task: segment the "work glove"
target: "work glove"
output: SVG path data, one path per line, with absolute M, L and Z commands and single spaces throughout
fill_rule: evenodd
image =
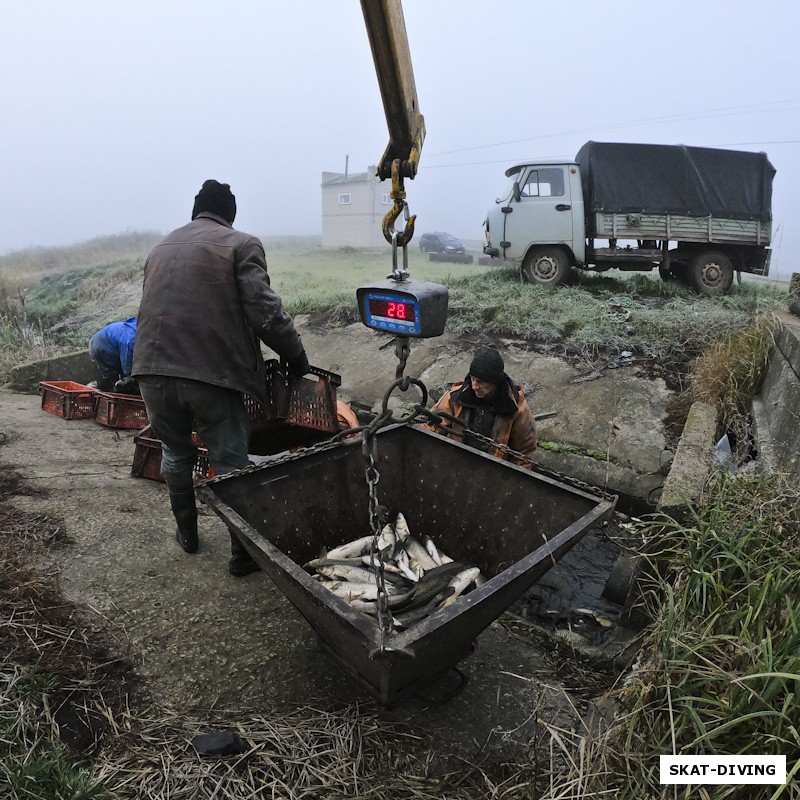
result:
M 300 355 L 290 359 L 287 359 L 286 364 L 289 377 L 297 379 L 303 376 L 311 371 L 311 367 L 306 354 L 303 350 Z
M 114 392 L 124 394 L 140 394 L 138 382 L 135 378 L 128 377 L 116 382 L 114 386 Z

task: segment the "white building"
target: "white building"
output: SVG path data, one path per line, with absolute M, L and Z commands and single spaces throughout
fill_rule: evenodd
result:
M 376 166 L 369 166 L 366 172 L 350 174 L 344 173 L 323 172 L 321 185 L 322 195 L 322 247 L 327 248 L 339 248 L 347 246 L 356 248 L 375 249 L 386 247 L 387 243 L 382 232 L 382 219 L 393 204 L 390 198 L 391 180 L 379 181 L 376 176 Z

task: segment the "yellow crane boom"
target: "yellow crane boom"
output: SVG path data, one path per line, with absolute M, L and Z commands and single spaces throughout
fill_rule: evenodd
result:
M 401 177 L 414 178 L 416 174 L 425 133 L 424 119 L 419 110 L 412 65 L 404 18 L 400 0 L 360 0 L 374 61 L 389 131 L 389 143 L 376 170 L 381 180 L 391 177 L 392 163 L 399 158 Z
M 406 247 L 413 235 L 415 217 L 408 214 L 408 207 L 405 201 L 404 178 L 413 179 L 416 175 L 425 134 L 424 120 L 419 108 L 404 18 L 400 0 L 361 0 L 361 4 L 382 98 L 389 132 L 389 142 L 377 166 L 377 176 L 382 180 L 391 178 L 393 207 L 384 217 L 382 225 L 384 237 L 394 246 Z M 407 222 L 402 232 L 394 231 L 394 222 L 403 213 Z

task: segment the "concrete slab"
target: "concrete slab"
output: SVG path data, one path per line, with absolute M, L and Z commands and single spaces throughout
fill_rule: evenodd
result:
M 712 456 L 716 435 L 718 413 L 715 407 L 706 403 L 696 402 L 691 407 L 660 501 L 660 508 L 666 512 L 684 508 L 698 499 L 708 478 L 712 465 Z
M 81 383 L 87 383 L 95 378 L 95 369 L 87 350 L 81 350 L 73 353 L 20 365 L 11 370 L 9 383 L 4 387 L 13 391 L 26 392 L 38 392 L 39 381 L 60 381 L 69 380 Z

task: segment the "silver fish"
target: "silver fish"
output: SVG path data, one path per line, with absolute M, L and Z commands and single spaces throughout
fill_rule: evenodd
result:
M 359 557 L 370 550 L 374 537 L 369 535 L 339 546 L 327 552 L 327 559 L 339 559 Z
M 389 573 L 402 577 L 404 574 L 398 566 L 390 561 L 383 560 L 383 568 L 385 573 Z M 358 561 L 377 571 L 378 565 L 372 553 L 360 557 Z
M 438 553 L 442 564 L 453 563 L 454 559 L 446 555 L 442 550 L 437 548 Z
M 397 513 L 394 525 L 386 524 L 378 535 L 365 536 L 337 547 L 303 565 L 320 584 L 361 612 L 372 617 L 378 617 L 378 574 L 382 573 L 393 629 L 398 632 L 424 619 L 439 609 L 448 607 L 474 584 L 481 585 L 486 582 L 477 567 L 466 568 L 442 552 L 428 535 L 423 538 L 424 545 L 411 535 L 407 521 L 402 513 Z
M 411 535 L 403 541 L 403 546 L 408 554 L 410 559 L 417 562 L 426 572 L 438 566 L 428 553 L 424 546 Z
M 426 604 L 436 595 L 449 589 L 451 580 L 454 574 L 463 571 L 463 565 L 453 564 L 435 568 L 431 570 L 409 591 L 405 593 L 400 593 L 388 599 L 389 608 L 393 610 L 409 610 Z
M 320 567 L 317 571 L 319 575 L 328 578 L 357 583 L 368 583 L 374 580 L 375 576 L 373 572 L 361 566 L 343 565 L 338 565 L 334 564 Z
M 352 608 L 372 617 L 377 617 L 378 613 L 376 601 L 369 601 L 361 599 L 351 600 L 350 604 Z
M 359 599 L 377 599 L 377 588 L 374 584 L 354 583 L 343 581 L 321 580 L 320 584 L 337 596 L 344 600 L 351 601 Z
M 383 577 L 385 581 L 398 586 L 404 591 L 410 589 L 413 582 L 403 574 L 399 568 L 390 562 L 380 562 L 383 566 Z M 363 557 L 368 560 L 364 562 L 368 568 L 358 567 L 366 572 L 370 581 L 376 581 L 379 573 L 379 567 L 373 564 L 372 555 Z M 364 580 L 354 577 L 346 578 L 350 580 Z
M 426 550 L 438 567 L 442 564 L 441 557 L 435 544 L 429 536 L 425 536 L 423 539 L 423 543 Z
M 454 591 L 442 604 L 439 608 L 444 609 L 451 605 L 475 580 L 480 574 L 480 569 L 477 567 L 472 567 L 460 572 L 450 581 L 449 585 Z
M 379 551 L 384 551 L 388 548 L 393 548 L 397 542 L 398 538 L 391 524 L 386 524 L 382 530 L 378 538 L 377 546 Z
M 413 582 L 417 582 L 421 576 L 421 567 L 418 571 L 412 568 L 408 554 L 405 550 L 401 550 L 398 554 L 396 561 L 398 567 L 404 576 Z
M 348 601 L 351 601 L 362 598 L 366 590 L 362 585 L 358 590 L 355 584 L 350 584 L 349 582 L 337 581 L 326 579 L 320 579 L 320 585 L 324 587 L 337 596 Z M 377 596 L 376 587 L 372 586 L 375 591 L 372 600 Z
M 395 531 L 398 541 L 404 541 L 411 534 L 406 519 L 402 513 L 398 513 L 395 522 Z
M 344 566 L 355 566 L 357 567 L 362 565 L 362 557 L 343 559 L 331 559 L 324 557 L 306 562 L 303 566 L 307 571 L 314 571 L 324 567 L 337 565 Z
M 587 608 L 573 608 L 568 611 L 573 614 L 591 618 L 604 628 L 612 627 L 614 623 L 611 619 L 600 615 L 594 610 Z
M 369 581 L 360 582 L 344 581 L 339 581 L 326 579 L 319 582 L 324 586 L 341 598 L 351 601 L 356 599 L 363 600 L 376 600 L 378 596 L 378 588 L 375 582 Z M 398 588 L 387 582 L 385 586 L 387 595 L 390 597 L 394 595 L 400 596 L 403 592 Z
M 407 628 L 431 615 L 444 600 L 453 592 L 452 588 L 448 586 L 436 594 L 424 605 L 415 609 L 393 613 L 392 618 L 394 624 L 399 628 Z

